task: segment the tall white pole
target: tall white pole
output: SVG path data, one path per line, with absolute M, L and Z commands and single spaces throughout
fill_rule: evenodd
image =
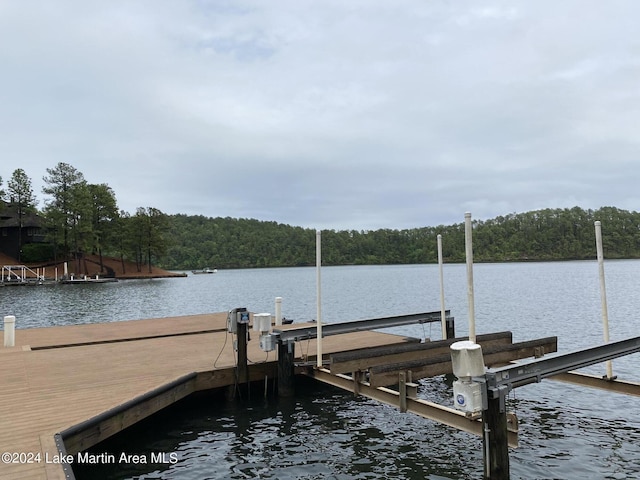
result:
M 317 320 L 316 318 L 317 326 L 317 364 L 318 368 L 322 368 L 322 319 L 321 296 L 321 230 L 316 230 L 316 269 L 317 291 Z
M 440 294 L 441 316 L 442 339 L 446 339 L 447 337 L 445 311 L 444 280 L 443 269 L 442 237 L 442 234 L 438 234 L 437 237 L 438 262 L 439 266 Z
M 466 254 L 467 276 L 468 303 L 469 325 L 469 340 L 474 343 L 476 342 L 475 323 L 474 291 L 473 278 L 473 260 L 472 237 L 472 230 L 471 213 L 466 211 L 465 216 L 465 248 Z
M 603 247 L 602 243 L 601 222 L 596 220 L 595 225 L 596 246 L 597 252 L 597 258 L 599 270 L 599 278 L 600 288 L 601 304 L 603 324 L 604 338 L 605 343 L 609 343 L 609 332 L 608 311 L 606 293 L 604 266 Z M 610 360 L 606 362 L 607 378 L 609 379 L 613 379 L 612 365 L 612 361 Z

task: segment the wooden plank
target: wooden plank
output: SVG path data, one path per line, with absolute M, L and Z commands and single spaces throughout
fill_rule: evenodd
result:
M 398 383 L 398 372 L 403 371 L 411 371 L 413 380 L 445 374 L 451 374 L 452 370 L 450 354 L 446 354 L 424 359 L 395 364 L 377 366 L 370 369 L 369 383 L 373 387 L 390 386 Z M 543 348 L 545 353 L 557 352 L 557 337 L 547 337 L 547 338 L 505 345 L 496 345 L 483 351 L 483 355 L 486 366 L 506 364 L 514 360 L 537 356 Z
M 226 313 L 213 313 L 211 314 L 191 315 L 187 316 L 111 322 L 95 324 L 72 325 L 24 329 L 16 328 L 16 346 L 28 345 L 34 348 L 41 348 L 59 346 L 66 346 L 117 341 L 126 341 L 145 338 L 194 333 L 219 332 L 226 330 Z M 19 327 L 19 318 L 15 322 Z
M 449 353 L 450 345 L 455 342 L 468 339 L 468 337 L 442 340 L 432 342 L 395 344 L 337 353 L 330 356 L 330 369 L 332 374 L 347 373 L 367 370 L 371 367 L 412 361 Z M 512 332 L 501 332 L 492 334 L 478 335 L 477 340 L 484 348 L 496 345 L 510 344 L 512 340 Z
M 196 375 L 192 374 L 133 399 L 82 423 L 60 432 L 68 454 L 74 454 L 83 451 L 172 404 L 194 392 L 196 383 L 195 379 Z
M 217 314 L 49 328 L 17 330 L 17 346 L 10 349 L 0 347 L 4 373 L 0 380 L 0 451 L 43 452 L 52 448 L 50 440 L 55 433 L 66 430 L 171 382 L 184 375 L 195 372 L 194 390 L 221 387 L 235 383 L 233 339 L 226 331 L 226 311 Z M 85 437 L 68 440 L 71 451 L 84 448 L 187 394 L 187 391 L 133 407 L 105 421 L 99 429 L 84 432 Z M 405 342 L 404 338 L 380 332 L 363 332 L 358 334 L 341 335 L 324 339 L 324 348 L 327 354 L 358 348 Z M 250 364 L 250 381 L 275 377 L 276 353 L 260 351 L 258 339 L 254 337 L 249 343 L 247 353 Z M 9 465 L 0 464 L 0 479 L 32 478 L 65 478 L 60 466 Z M 315 341 L 300 343 L 296 348 L 298 361 L 315 353 Z M 33 345 L 34 350 L 22 348 L 29 344 Z

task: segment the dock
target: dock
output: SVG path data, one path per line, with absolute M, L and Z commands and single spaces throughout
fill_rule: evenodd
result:
M 274 326 L 270 314 L 254 314 L 243 308 L 227 312 L 142 320 L 13 330 L 12 346 L 7 346 L 7 325 L 16 320 L 5 316 L 5 346 L 0 349 L 0 360 L 3 370 L 0 380 L 0 454 L 0 479 L 74 480 L 73 464 L 83 452 L 140 421 L 196 392 L 224 388 L 230 399 L 251 381 L 265 385 L 276 381 L 279 396 L 295 395 L 294 376 L 304 375 L 446 425 L 484 437 L 493 470 L 486 478 L 509 478 L 508 446 L 517 446 L 517 417 L 505 410 L 505 396 L 511 389 L 549 378 L 640 396 L 640 385 L 570 373 L 572 369 L 640 351 L 640 336 L 549 358 L 544 355 L 557 351 L 557 337 L 549 337 L 514 343 L 510 331 L 477 335 L 477 344 L 455 334 L 453 318 L 446 312 L 448 338 L 433 341 L 380 332 L 389 326 L 441 321 L 441 312 L 434 312 L 324 324 L 322 359 L 316 358 L 316 334 L 319 328 L 313 323 Z M 484 374 L 471 374 L 471 382 L 460 384 L 457 397 L 469 398 L 463 409 L 436 404 L 418 396 L 418 379 L 453 373 L 453 344 L 480 347 Z M 472 395 L 481 388 L 486 388 L 481 405 Z M 272 331 L 264 336 L 249 330 L 251 322 L 261 332 Z
M 59 464 L 61 433 L 65 433 L 63 451 L 72 455 L 85 450 L 116 433 L 196 391 L 225 387 L 235 383 L 235 356 L 232 339 L 226 328 L 227 312 L 210 314 L 93 324 L 15 330 L 15 347 L 0 347 L 0 360 L 3 372 L 0 376 L 0 451 L 14 454 L 14 458 L 0 463 L 0 477 L 4 479 L 47 479 L 54 480 L 70 478 L 64 464 Z M 360 349 L 407 343 L 409 339 L 400 336 L 371 331 L 340 335 L 324 339 L 324 351 L 329 354 Z M 262 381 L 277 376 L 276 352 L 260 351 L 257 335 L 247 344 L 247 356 L 252 363 L 249 372 L 250 379 Z M 299 348 L 298 360 L 307 352 L 315 352 L 315 340 L 310 340 Z

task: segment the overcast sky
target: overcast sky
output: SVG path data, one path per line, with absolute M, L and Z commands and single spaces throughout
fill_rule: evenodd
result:
M 314 228 L 347 229 L 410 228 L 463 222 L 466 210 L 476 219 L 546 208 L 615 206 L 626 210 L 640 210 L 640 1 L 374 1 L 272 1 L 0 0 L 0 172 L 5 184 L 17 167 L 26 170 L 43 207 L 42 176 L 61 161 L 77 168 L 89 183 L 107 183 L 115 192 L 119 208 L 134 214 L 137 207 L 155 207 L 166 213 L 251 218 Z

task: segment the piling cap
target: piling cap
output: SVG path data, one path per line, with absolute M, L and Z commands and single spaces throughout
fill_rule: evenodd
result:
M 459 378 L 478 376 L 484 375 L 485 369 L 481 346 L 473 342 L 467 340 L 453 343 L 450 347 L 453 371 L 454 375 Z
M 4 323 L 15 323 L 16 319 L 16 317 L 12 315 L 9 315 L 4 317 Z

